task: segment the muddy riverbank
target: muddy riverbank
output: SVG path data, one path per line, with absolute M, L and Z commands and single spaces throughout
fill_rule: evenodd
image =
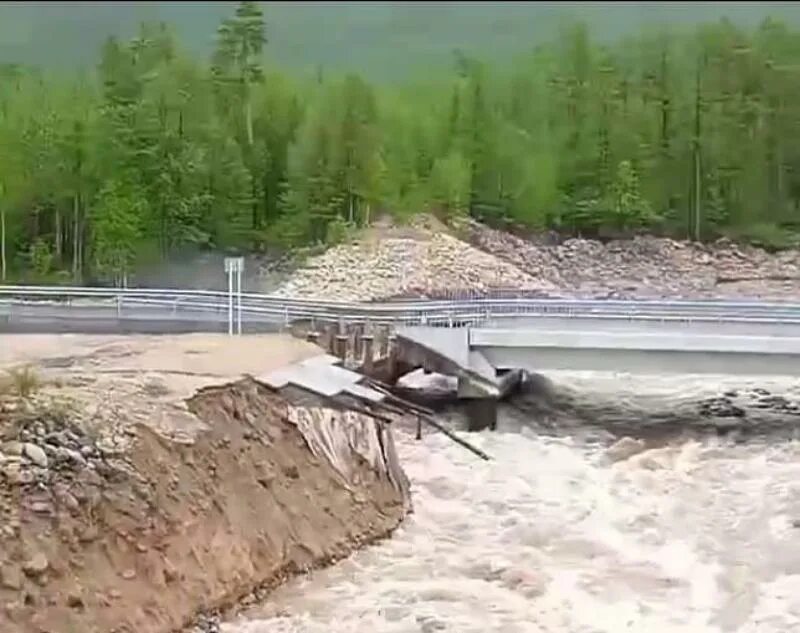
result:
M 0 630 L 12 633 L 124 633 L 166 633 L 192 625 L 198 613 L 224 609 L 257 591 L 272 588 L 293 576 L 344 558 L 363 545 L 390 535 L 411 508 L 406 476 L 395 467 L 391 437 L 371 438 L 371 434 L 390 432 L 372 419 L 349 413 L 333 428 L 347 429 L 347 437 L 330 438 L 336 449 L 335 463 L 304 429 L 330 425 L 345 413 L 311 403 L 294 403 L 242 373 L 259 374 L 319 352 L 315 347 L 287 337 L 62 337 L 2 337 L 0 359 L 10 371 L 4 378 L 0 408 Z M 381 445 L 382 457 L 362 452 L 370 445 Z

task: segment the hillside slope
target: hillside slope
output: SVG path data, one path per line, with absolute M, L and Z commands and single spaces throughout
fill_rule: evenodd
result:
M 728 2 L 670 3 L 542 3 L 524 2 L 424 3 L 396 2 L 376 3 L 264 2 L 269 31 L 268 55 L 275 63 L 297 69 L 313 69 L 320 64 L 332 70 L 359 70 L 374 79 L 390 79 L 422 66 L 430 70 L 449 66 L 453 49 L 458 48 L 497 61 L 552 37 L 561 20 L 577 16 L 587 22 L 598 37 L 612 39 L 650 25 L 685 26 L 727 16 L 739 24 L 753 25 L 768 15 L 796 24 L 800 23 L 800 9 L 795 2 L 738 3 Z M 131 36 L 142 20 L 164 20 L 174 24 L 181 39 L 194 54 L 209 54 L 217 24 L 231 12 L 233 2 L 182 3 L 178 2 L 39 2 L 35 3 L 1 2 L 0 7 L 0 61 L 42 65 L 55 68 L 92 67 L 101 44 L 108 35 Z

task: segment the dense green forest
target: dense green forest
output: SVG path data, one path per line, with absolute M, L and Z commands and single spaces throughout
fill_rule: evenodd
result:
M 643 229 L 704 240 L 725 233 L 779 245 L 789 242 L 800 226 L 800 32 L 772 18 L 747 29 L 721 19 L 677 32 L 648 29 L 610 42 L 594 39 L 586 25 L 575 21 L 513 63 L 485 62 L 466 52 L 452 51 L 449 74 L 386 84 L 320 67 L 315 74 L 293 74 L 269 63 L 269 19 L 258 2 L 242 2 L 220 23 L 210 56 L 186 53 L 169 23 L 144 23 L 134 38 L 111 37 L 103 44 L 94 70 L 54 73 L 8 62 L 0 68 L 0 251 L 3 278 L 54 279 L 119 278 L 141 262 L 165 259 L 187 249 L 255 250 L 337 240 L 382 212 L 404 217 L 426 210 L 585 235 L 610 235 Z

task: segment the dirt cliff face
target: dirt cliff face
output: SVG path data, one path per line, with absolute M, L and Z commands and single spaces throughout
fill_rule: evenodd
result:
M 188 402 L 189 411 L 209 427 L 185 444 L 161 436 L 146 426 L 136 424 L 127 431 L 132 440 L 128 450 L 116 453 L 102 449 L 70 422 L 69 411 L 6 407 L 0 415 L 0 631 L 11 633 L 45 632 L 60 633 L 163 633 L 187 626 L 199 611 L 228 606 L 258 587 L 272 586 L 289 575 L 343 558 L 361 545 L 386 536 L 399 524 L 410 506 L 406 481 L 375 466 L 350 443 L 346 477 L 318 450 L 316 456 L 299 428 L 298 415 L 283 398 L 251 379 L 203 390 Z M 325 414 L 337 419 L 344 414 L 330 411 Z M 362 430 L 376 423 L 363 419 Z M 382 440 L 381 450 L 394 450 Z

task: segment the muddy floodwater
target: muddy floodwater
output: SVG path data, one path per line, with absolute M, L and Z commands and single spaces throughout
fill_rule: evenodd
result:
M 522 412 L 505 410 L 500 432 L 469 435 L 469 439 L 495 458 L 485 463 L 439 434 L 426 435 L 420 443 L 402 431 L 397 438 L 403 464 L 413 483 L 415 511 L 393 537 L 331 568 L 293 581 L 280 589 L 263 605 L 222 626 L 225 633 L 341 633 L 484 632 L 619 633 L 624 631 L 782 633 L 800 630 L 800 443 L 790 435 L 740 438 L 710 434 L 672 437 L 619 462 L 608 458 L 611 438 L 584 423 L 552 424 L 546 433 Z M 636 378 L 564 374 L 555 380 L 603 403 L 604 416 L 618 402 L 620 415 L 638 415 L 647 424 L 646 406 L 666 412 L 746 383 L 743 379 L 685 378 Z M 767 386 L 772 393 L 800 398 L 798 380 L 752 380 L 751 385 Z M 786 425 L 797 424 L 800 418 L 786 414 Z

